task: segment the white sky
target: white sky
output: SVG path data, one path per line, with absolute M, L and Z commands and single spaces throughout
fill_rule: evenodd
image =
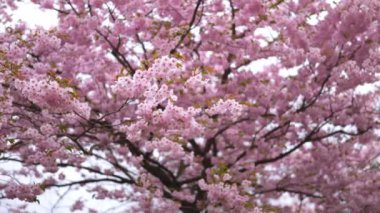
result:
M 41 27 L 48 28 L 57 24 L 58 20 L 57 13 L 51 10 L 41 10 L 39 7 L 32 3 L 19 3 L 16 5 L 19 5 L 19 9 L 13 13 L 13 17 L 14 21 L 16 21 L 20 20 L 24 21 L 30 26 L 36 27 L 39 26 Z

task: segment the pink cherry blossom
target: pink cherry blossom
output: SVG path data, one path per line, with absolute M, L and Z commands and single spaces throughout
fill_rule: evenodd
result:
M 34 0 L 29 2 L 43 10 L 56 11 L 59 22 L 49 29 L 35 28 L 11 18 L 18 6 L 14 0 L 0 1 L 0 22 L 4 29 L 0 31 L 0 162 L 12 166 L 0 168 L 0 199 L 19 199 L 22 206 L 6 206 L 8 212 L 28 211 L 29 203 L 38 202 L 53 189 L 65 188 L 78 194 L 88 192 L 99 205 L 94 207 L 84 197 L 72 201 L 68 211 L 99 212 L 111 200 L 121 204 L 121 212 L 378 212 L 380 200 L 379 92 L 380 48 L 380 1 L 368 0 L 313 1 L 309 0 L 250 0 L 144 0 L 140 1 L 120 0 Z M 77 178 L 71 178 L 74 170 Z

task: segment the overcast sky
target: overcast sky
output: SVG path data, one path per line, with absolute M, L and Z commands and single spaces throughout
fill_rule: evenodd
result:
M 19 9 L 18 10 L 14 12 L 14 17 L 13 15 L 14 21 L 16 21 L 21 20 L 26 22 L 29 26 L 35 26 L 33 27 L 40 26 L 46 28 L 48 28 L 57 24 L 58 20 L 57 15 L 57 13 L 51 10 L 47 10 L 43 11 L 37 6 L 31 3 L 18 3 L 19 7 Z

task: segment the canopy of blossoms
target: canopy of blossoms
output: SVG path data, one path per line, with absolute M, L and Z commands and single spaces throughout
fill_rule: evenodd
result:
M 40 202 L 39 196 L 54 188 L 84 189 L 94 195 L 93 199 L 111 199 L 125 205 L 122 212 L 378 212 L 380 203 L 380 169 L 379 165 L 380 143 L 378 132 L 379 121 L 378 86 L 380 67 L 380 0 L 364 0 L 317 1 L 309 0 L 82 0 L 31 0 L 41 8 L 58 12 L 59 23 L 50 29 L 32 28 L 21 22 L 13 25 L 12 14 L 17 7 L 14 0 L 0 2 L 0 21 L 4 28 L 0 36 L 0 163 L 11 162 L 22 166 L 12 169 L 0 167 L 0 197 L 5 200 L 18 199 L 25 202 Z M 95 206 L 88 206 L 83 199 L 72 203 L 72 210 L 96 212 Z M 294 201 L 292 205 L 276 205 L 275 200 L 280 200 L 285 195 L 290 195 Z M 79 180 L 66 178 L 69 167 L 81 174 Z M 270 60 L 269 66 L 257 66 L 260 60 Z M 9 210 L 22 208 L 18 206 L 8 206 Z M 371 87 L 369 91 L 363 93 L 363 87 Z

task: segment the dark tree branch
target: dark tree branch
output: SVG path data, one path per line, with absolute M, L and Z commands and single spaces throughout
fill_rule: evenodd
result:
M 122 138 L 115 143 L 118 143 L 127 145 L 129 149 L 134 156 L 143 156 L 142 167 L 146 170 L 151 174 L 156 177 L 166 186 L 170 188 L 177 188 L 181 187 L 175 176 L 171 171 L 164 166 L 158 162 L 150 158 L 150 155 L 141 151 L 130 141 L 129 141 L 123 133 L 118 134 Z
M 319 199 L 324 198 L 320 195 L 308 192 L 293 189 L 289 189 L 282 187 L 276 187 L 276 188 L 260 191 L 259 191 L 255 193 L 261 194 L 265 193 L 278 192 L 287 192 L 295 194 L 297 194 L 313 198 L 315 198 Z
M 195 8 L 193 12 L 193 13 L 192 17 L 188 26 L 188 29 L 183 33 L 175 47 L 170 51 L 171 54 L 175 53 L 176 49 L 180 46 L 188 34 L 189 34 L 196 19 L 197 13 L 200 6 L 203 1 L 204 0 L 198 0 Z
M 44 187 L 48 188 L 53 187 L 64 187 L 76 185 L 82 185 L 91 183 L 108 182 L 112 182 L 122 184 L 127 183 L 132 184 L 134 183 L 128 180 L 120 180 L 109 178 L 101 178 L 99 179 L 88 179 L 77 181 L 75 181 L 67 183 L 61 184 L 52 184 L 44 186 Z
M 236 37 L 236 31 L 235 16 L 235 9 L 233 3 L 233 1 L 232 0 L 228 0 L 230 8 L 231 13 L 232 25 L 231 24 L 232 39 L 235 39 Z
M 135 73 L 135 70 L 129 62 L 121 52 L 120 54 L 119 48 L 121 43 L 121 39 L 119 37 L 117 46 L 116 46 L 102 33 L 98 30 L 95 31 L 108 43 L 108 44 L 111 48 L 111 53 L 122 66 L 126 69 L 130 71 L 132 75 Z
M 78 12 L 69 0 L 66 0 L 66 2 L 77 16 L 80 16 L 79 12 Z

